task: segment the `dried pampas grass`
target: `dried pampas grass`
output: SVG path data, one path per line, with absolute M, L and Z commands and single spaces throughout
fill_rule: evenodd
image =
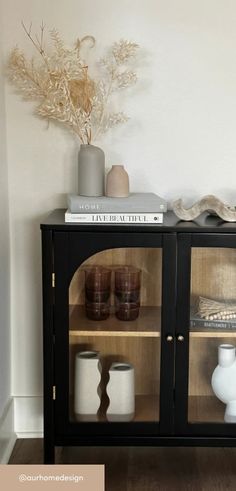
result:
M 139 45 L 124 40 L 114 43 L 108 55 L 99 62 L 103 76 L 95 80 L 89 75 L 89 67 L 81 55 L 82 48 L 92 49 L 95 44 L 94 36 L 86 36 L 82 39 L 77 39 L 74 46 L 69 49 L 61 38 L 57 30 L 53 29 L 50 33 L 51 46 L 46 49 L 44 36 L 45 32 L 45 25 L 41 26 L 40 35 L 33 36 L 31 26 L 27 29 L 22 22 L 23 28 L 38 54 L 38 58 L 28 59 L 24 53 L 17 47 L 12 50 L 9 56 L 7 67 L 8 78 L 25 100 L 30 100 L 38 102 L 34 112 L 43 118 L 55 120 L 63 124 L 74 132 L 79 138 L 82 143 L 89 143 L 114 126 L 126 122 L 128 118 L 123 112 L 113 112 L 109 110 L 113 92 L 126 88 L 134 84 L 138 75 L 128 68 L 129 63 L 136 54 Z

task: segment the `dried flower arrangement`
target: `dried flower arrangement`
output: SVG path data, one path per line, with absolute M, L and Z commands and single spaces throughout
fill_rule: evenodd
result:
M 86 36 L 82 40 L 77 39 L 75 44 L 71 49 L 67 48 L 56 29 L 50 31 L 51 46 L 46 50 L 44 37 L 45 27 L 42 23 L 40 35 L 33 36 L 31 26 L 27 29 L 22 23 L 25 32 L 39 54 L 39 60 L 32 59 L 28 60 L 24 53 L 16 46 L 10 54 L 7 66 L 9 79 L 23 96 L 25 100 L 37 101 L 36 114 L 48 120 L 52 119 L 62 123 L 76 134 L 79 138 L 81 143 L 89 144 L 103 133 L 118 124 L 126 122 L 128 118 L 123 112 L 111 112 L 109 109 L 114 91 L 126 88 L 134 84 L 138 77 L 128 66 L 137 53 L 138 44 L 123 40 L 113 44 L 108 55 L 100 60 L 98 64 L 102 77 L 98 73 L 97 81 L 91 77 L 89 67 L 83 59 L 81 53 L 81 48 L 88 42 L 91 49 L 95 44 L 95 39 L 91 36 Z

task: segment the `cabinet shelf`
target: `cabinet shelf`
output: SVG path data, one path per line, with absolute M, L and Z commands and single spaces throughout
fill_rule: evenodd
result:
M 202 396 L 196 395 L 194 396 L 189 396 L 188 403 L 188 421 L 191 423 L 224 423 L 224 419 L 225 405 L 221 402 L 214 396 Z
M 133 422 L 159 422 L 159 395 L 144 395 L 136 395 L 135 400 L 135 416 Z M 106 411 L 106 407 L 102 406 L 99 411 L 98 418 L 97 422 L 108 422 L 105 415 Z M 76 416 L 71 410 L 71 418 L 70 418 L 72 422 L 78 423 L 79 421 Z M 73 397 L 71 397 L 71 408 L 73 408 Z
M 133 321 L 120 321 L 115 315 L 111 314 L 108 319 L 101 321 L 97 321 L 91 320 L 86 317 L 84 306 L 76 305 L 70 305 L 70 335 L 77 336 L 128 336 L 139 337 L 160 337 L 161 325 L 161 307 L 141 307 L 139 315 L 137 319 Z
M 235 330 L 229 331 L 225 331 L 214 330 L 210 331 L 190 331 L 190 337 L 193 338 L 229 338 L 236 337 L 236 332 Z

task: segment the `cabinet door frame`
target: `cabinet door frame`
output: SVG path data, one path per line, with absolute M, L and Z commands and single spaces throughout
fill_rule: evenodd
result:
M 173 433 L 174 347 L 174 342 L 168 342 L 166 338 L 167 333 L 174 338 L 174 331 L 176 283 L 176 234 L 172 233 L 165 234 L 149 232 L 145 233 L 129 232 L 96 232 L 93 227 L 93 231 L 79 232 L 54 232 L 54 262 L 56 278 L 55 289 L 54 323 L 55 331 L 55 381 L 56 385 L 55 418 L 55 425 L 58 442 L 64 440 L 68 441 L 91 442 L 101 444 L 101 442 L 112 443 L 119 441 L 134 444 L 136 439 L 141 437 L 150 438 Z M 163 253 L 162 290 L 162 328 L 161 339 L 160 422 L 113 423 L 73 423 L 69 421 L 69 350 L 68 327 L 69 285 L 75 271 L 88 257 L 103 250 L 123 247 L 139 247 L 162 248 Z
M 53 397 L 53 387 L 55 383 L 54 377 L 55 373 L 54 366 L 54 337 L 53 306 L 54 302 L 52 285 L 53 263 L 53 234 L 51 230 L 44 230 L 42 234 L 42 283 L 43 305 L 43 376 L 44 380 L 43 389 L 43 397 L 44 419 L 43 423 L 44 431 L 44 463 L 54 463 L 55 453 L 54 447 L 55 425 L 55 407 Z
M 192 233 L 179 233 L 177 241 L 178 246 L 177 265 L 177 296 L 176 319 L 176 333 L 175 331 L 176 345 L 175 374 L 175 434 L 185 436 L 208 436 L 223 437 L 236 436 L 236 424 L 220 423 L 213 422 L 211 423 L 194 423 L 188 422 L 188 394 L 189 372 L 189 347 L 190 327 L 189 323 L 190 315 L 191 275 L 191 252 L 193 247 L 210 248 L 236 248 L 236 234 Z M 183 336 L 184 340 L 178 340 L 178 336 Z

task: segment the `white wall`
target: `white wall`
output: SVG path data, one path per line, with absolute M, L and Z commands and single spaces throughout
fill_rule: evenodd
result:
M 10 393 L 10 256 L 9 249 L 10 245 L 9 236 L 9 214 L 8 191 L 8 176 L 7 163 L 6 140 L 6 117 L 5 110 L 4 87 L 4 83 L 2 67 L 3 62 L 2 55 L 2 49 L 1 28 L 0 31 L 0 109 L 0 174 L 0 228 L 0 419 L 9 401 Z
M 98 51 L 121 38 L 128 38 L 139 43 L 143 50 L 138 69 L 140 82 L 124 101 L 131 119 L 128 124 L 106 136 L 99 144 L 105 149 L 108 164 L 123 162 L 129 171 L 132 190 L 154 191 L 170 201 L 181 196 L 193 200 L 207 193 L 213 193 L 235 204 L 236 200 L 236 19 L 236 5 L 234 0 L 145 0 L 50 0 L 20 0 L 10 0 L 2 2 L 4 25 L 4 48 L 5 54 L 17 43 L 30 54 L 32 48 L 21 27 L 21 19 L 37 28 L 43 19 L 49 28 L 56 26 L 69 44 L 79 37 L 92 33 L 98 41 Z M 12 281 L 12 303 L 11 307 L 13 346 L 13 393 L 20 397 L 40 395 L 42 391 L 41 298 L 40 220 L 48 212 L 57 206 L 65 206 L 65 193 L 76 191 L 76 160 L 78 144 L 71 135 L 52 125 L 47 129 L 45 123 L 32 116 L 32 105 L 24 102 L 7 86 L 6 103 L 7 125 L 7 146 L 9 167 Z
M 11 368 L 10 345 L 11 340 L 10 331 L 10 250 L 9 225 L 9 211 L 8 188 L 7 152 L 6 141 L 6 119 L 4 89 L 2 45 L 3 43 L 1 27 L 1 7 L 0 10 L 0 202 L 0 300 L 0 464 L 7 463 L 15 442 L 14 423 L 14 408 L 11 396 Z

